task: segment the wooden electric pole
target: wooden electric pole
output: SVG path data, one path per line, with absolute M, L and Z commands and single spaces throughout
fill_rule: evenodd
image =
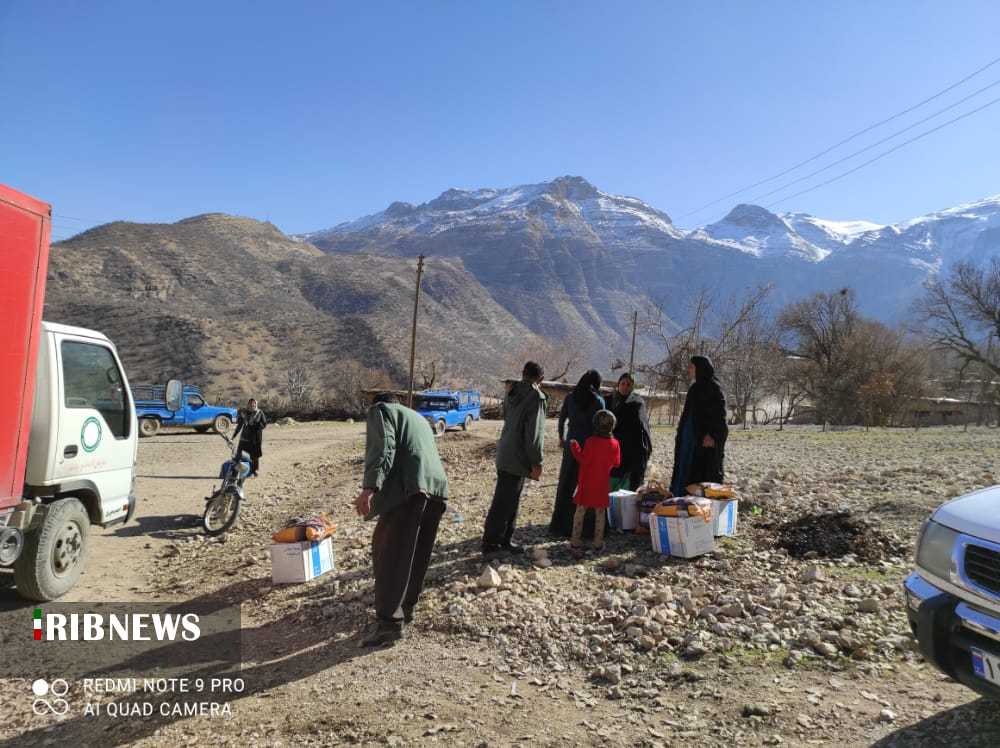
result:
M 407 406 L 413 408 L 414 388 L 415 352 L 417 325 L 421 279 L 425 256 L 420 254 L 418 258 L 416 286 L 412 325 L 409 376 L 408 401 Z
M 629 364 L 629 368 L 628 370 L 630 375 L 634 375 L 634 359 L 637 327 L 638 311 L 634 311 L 633 318 L 631 348 Z

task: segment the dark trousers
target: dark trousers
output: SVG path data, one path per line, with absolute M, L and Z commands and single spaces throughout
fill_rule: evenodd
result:
M 579 469 L 577 462 L 567 444 L 564 450 L 560 467 L 555 501 L 549 529 L 550 533 L 557 536 L 569 538 L 572 534 L 574 517 L 576 508 L 573 499 L 577 486 Z M 584 529 L 585 535 L 589 537 L 593 532 L 593 520 L 588 516 Z
M 416 494 L 397 507 L 379 516 L 372 538 L 373 561 L 375 581 L 375 612 L 379 621 L 403 623 L 403 608 L 409 609 L 415 605 L 421 592 L 441 518 L 446 506 L 444 501 Z
M 498 471 L 495 490 L 492 502 L 485 521 L 483 539 L 483 544 L 497 545 L 511 542 L 513 536 L 519 504 L 525 481 L 524 477 L 502 471 Z
M 241 440 L 239 444 L 239 450 L 247 453 L 251 461 L 251 472 L 256 473 L 258 472 L 261 453 L 259 446 L 252 442 Z

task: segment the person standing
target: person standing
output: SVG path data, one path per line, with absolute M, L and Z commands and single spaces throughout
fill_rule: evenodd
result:
M 256 477 L 259 471 L 260 459 L 262 455 L 262 433 L 268 424 L 267 419 L 263 411 L 258 408 L 258 404 L 255 398 L 250 398 L 246 409 L 239 412 L 237 424 L 232 438 L 239 437 L 239 450 L 247 453 L 251 459 L 251 476 Z
M 583 448 L 576 440 L 571 440 L 570 447 L 575 460 L 579 463 L 579 482 L 574 498 L 575 508 L 570 545 L 572 554 L 578 558 L 582 556 L 582 535 L 585 516 L 592 511 L 594 518 L 593 548 L 597 553 L 603 549 L 606 516 L 609 503 L 608 483 L 611 471 L 621 463 L 620 445 L 613 435 L 616 422 L 615 416 L 608 410 L 599 410 L 594 417 L 594 434 L 588 438 Z
M 636 490 L 643 485 L 648 462 L 652 452 L 652 440 L 646 401 L 635 392 L 635 380 L 631 373 L 626 372 L 620 376 L 615 393 L 611 397 L 608 407 L 618 420 L 613 434 L 620 444 L 621 452 L 621 465 L 612 471 L 612 489 Z
M 405 624 L 412 621 L 414 608 L 420 595 L 448 495 L 448 481 L 437 448 L 433 431 L 427 421 L 415 411 L 400 404 L 394 395 L 384 394 L 377 397 L 367 413 L 365 466 L 362 490 L 355 500 L 356 512 L 367 520 L 378 518 L 372 537 L 376 624 L 374 632 L 362 641 L 362 646 L 375 647 L 394 643 L 405 636 Z
M 602 381 L 599 371 L 591 370 L 586 372 L 563 402 L 559 416 L 558 429 L 560 444 L 563 451 L 554 506 L 549 529 L 550 534 L 557 537 L 567 538 L 571 536 L 575 510 L 573 501 L 578 479 L 578 464 L 571 451 L 570 442 L 574 440 L 583 445 L 593 432 L 593 418 L 596 413 L 605 408 L 605 402 L 599 393 Z M 585 528 L 585 534 L 590 535 L 592 530 Z
M 497 446 L 496 464 L 497 478 L 493 499 L 485 521 L 482 542 L 483 554 L 491 554 L 503 551 L 520 554 L 524 549 L 512 541 L 522 491 L 526 479 L 539 480 L 542 472 L 546 407 L 547 399 L 538 387 L 544 376 L 542 366 L 529 360 L 523 367 L 522 380 L 513 384 L 504 401 L 504 422 Z
M 704 356 L 693 356 L 688 366 L 688 376 L 691 384 L 687 393 L 675 440 L 674 464 L 670 489 L 675 496 L 684 496 L 688 485 L 701 482 L 724 482 L 725 444 L 728 436 L 727 413 L 725 396 L 710 359 Z

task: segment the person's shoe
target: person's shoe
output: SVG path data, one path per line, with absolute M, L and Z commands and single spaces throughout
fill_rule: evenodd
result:
M 361 647 L 366 648 L 373 648 L 377 647 L 390 646 L 405 638 L 405 630 L 402 622 L 391 622 L 379 621 L 373 633 L 372 633 L 361 642 Z
M 481 550 L 483 556 L 490 557 L 498 555 L 505 550 L 502 544 L 494 543 L 489 543 L 483 542 Z
M 520 555 L 525 553 L 525 550 L 523 546 L 515 544 L 510 541 L 506 541 L 502 543 L 501 542 L 500 547 L 508 553 L 515 555 Z

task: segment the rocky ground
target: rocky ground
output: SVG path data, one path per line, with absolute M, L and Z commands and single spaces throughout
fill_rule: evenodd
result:
M 479 535 L 494 483 L 492 463 L 497 424 L 483 422 L 473 433 L 450 432 L 438 442 L 452 485 L 453 498 L 443 520 L 427 587 L 408 641 L 391 649 L 366 653 L 356 642 L 370 615 L 370 529 L 352 514 L 350 502 L 360 479 L 363 433 L 359 424 L 305 424 L 271 428 L 262 478 L 249 486 L 252 497 L 235 530 L 219 541 L 201 535 L 196 513 L 221 455 L 211 436 L 166 435 L 141 442 L 139 525 L 106 531 L 74 599 L 211 600 L 243 604 L 245 692 L 225 697 L 233 717 L 101 721 L 72 714 L 60 721 L 24 713 L 24 681 L 6 680 L 0 710 L 0 737 L 20 745 L 78 743 L 181 745 L 207 740 L 226 745 L 378 744 L 533 745 L 1000 745 L 1000 710 L 939 675 L 913 651 L 899 585 L 910 568 L 915 534 L 928 512 L 948 497 L 995 482 L 1000 433 L 986 428 L 823 432 L 810 428 L 734 432 L 728 452 L 730 474 L 742 497 L 739 533 L 708 556 L 688 561 L 653 554 L 648 536 L 612 535 L 604 552 L 575 562 L 565 545 L 546 536 L 559 456 L 550 447 L 544 479 L 526 493 L 518 539 L 533 548 L 526 557 L 499 559 L 488 567 L 478 555 Z M 271 585 L 267 538 L 289 515 L 329 510 L 337 520 L 337 571 L 305 585 Z M 666 473 L 673 431 L 658 428 L 655 465 Z

